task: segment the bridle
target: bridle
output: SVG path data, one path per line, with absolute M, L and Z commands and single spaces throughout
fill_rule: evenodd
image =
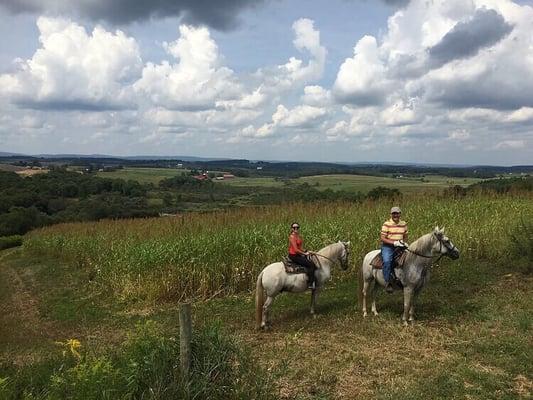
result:
M 433 259 L 434 257 L 438 257 L 436 261 L 434 262 L 438 262 L 446 253 L 442 253 L 442 247 L 444 246 L 447 250 L 447 251 L 451 253 L 452 251 L 457 250 L 456 246 L 454 245 L 451 247 L 440 238 L 434 233 L 433 234 L 439 243 L 439 254 L 438 256 L 434 255 L 429 255 L 429 256 L 421 254 L 408 248 L 406 248 L 407 251 L 421 257 L 425 258 L 429 258 Z
M 323 255 L 313 251 L 312 255 L 316 256 L 319 265 L 321 268 L 321 264 L 317 257 L 320 257 L 325 258 L 334 264 L 338 261 L 341 266 L 344 270 L 348 268 L 349 254 L 349 250 L 346 245 L 342 242 L 341 242 L 344 248 L 346 255 L 345 257 L 341 259 L 340 256 L 338 260 L 334 260 L 329 257 Z

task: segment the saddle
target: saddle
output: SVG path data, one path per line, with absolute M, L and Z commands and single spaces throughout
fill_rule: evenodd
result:
M 394 269 L 395 268 L 403 268 L 403 266 L 407 253 L 404 249 L 399 248 L 394 250 L 393 263 L 393 271 Z M 382 269 L 383 267 L 383 262 L 381 254 L 381 252 L 379 252 L 373 259 L 370 263 L 373 267 L 375 269 Z
M 286 273 L 291 274 L 296 274 L 307 273 L 307 268 L 301 265 L 294 262 L 287 257 L 285 257 L 282 261 L 284 265 Z

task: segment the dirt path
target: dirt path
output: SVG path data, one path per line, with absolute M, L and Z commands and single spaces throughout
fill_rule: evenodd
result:
M 5 260 L 18 249 L 13 249 L 0 252 L 0 354 L 0 359 L 7 358 L 18 363 L 27 361 L 35 346 L 41 346 L 43 341 L 49 341 L 52 337 L 51 324 L 40 316 L 39 307 L 39 300 L 32 291 L 33 279 L 29 272 L 15 267 Z M 15 352 L 17 356 L 13 359 Z

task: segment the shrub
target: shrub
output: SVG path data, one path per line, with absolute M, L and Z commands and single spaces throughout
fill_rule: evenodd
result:
M 22 236 L 18 235 L 14 235 L 12 236 L 0 237 L 0 250 L 2 250 L 14 247 L 21 246 L 23 242 Z

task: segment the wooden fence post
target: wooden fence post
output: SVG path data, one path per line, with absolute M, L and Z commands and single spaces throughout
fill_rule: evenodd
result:
M 180 364 L 183 376 L 188 383 L 191 364 L 191 347 L 192 331 L 191 308 L 191 303 L 182 303 L 179 308 L 180 339 Z

